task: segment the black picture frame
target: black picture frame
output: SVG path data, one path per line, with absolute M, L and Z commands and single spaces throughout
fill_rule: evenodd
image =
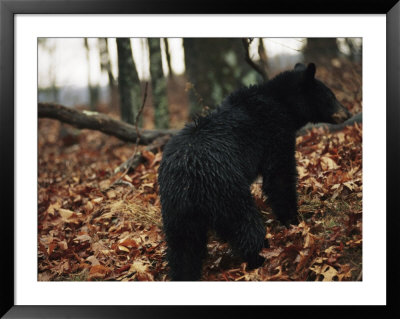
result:
M 203 318 L 210 315 L 218 317 L 251 317 L 256 311 L 266 316 L 282 315 L 305 316 L 309 317 L 318 312 L 325 316 L 356 317 L 369 315 L 373 317 L 386 318 L 399 317 L 398 294 L 395 289 L 399 286 L 399 276 L 395 272 L 395 257 L 398 253 L 399 241 L 394 229 L 398 224 L 399 205 L 397 203 L 398 192 L 394 182 L 399 179 L 398 164 L 400 160 L 399 152 L 400 120 L 400 68 L 399 64 L 400 50 L 400 3 L 396 0 L 356 0 L 294 1 L 257 2 L 250 0 L 240 4 L 213 1 L 149 0 L 54 0 L 50 1 L 36 0 L 0 0 L 0 146 L 0 180 L 3 187 L 0 193 L 1 229 L 0 233 L 2 246 L 1 253 L 1 305 L 0 314 L 6 318 L 167 318 Z M 275 306 L 251 306 L 237 307 L 215 306 L 37 306 L 15 306 L 14 297 L 14 225 L 14 178 L 15 174 L 14 135 L 14 19 L 16 14 L 40 14 L 144 14 L 148 13 L 157 14 L 181 13 L 192 14 L 244 13 L 249 14 L 302 14 L 306 13 L 321 14 L 385 14 L 387 23 L 386 35 L 387 43 L 387 70 L 386 167 L 387 189 L 387 278 L 381 278 L 387 282 L 387 306 L 320 306 L 316 307 L 300 306 L 279 307 Z

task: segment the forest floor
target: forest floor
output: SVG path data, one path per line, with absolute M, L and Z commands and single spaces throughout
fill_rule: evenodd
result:
M 110 187 L 115 179 L 114 169 L 129 158 L 134 150 L 134 145 L 96 131 L 80 130 L 54 120 L 39 119 L 38 144 L 38 281 L 85 281 L 89 280 L 146 281 L 169 281 L 165 252 L 166 246 L 162 230 L 157 180 L 157 171 L 163 152 L 144 152 L 146 161 L 124 177 L 125 185 Z M 276 221 L 262 194 L 260 182 L 252 184 L 252 193 L 264 220 L 270 247 L 262 250 L 261 255 L 267 259 L 262 267 L 248 272 L 245 263 L 233 255 L 229 245 L 211 234 L 208 246 L 208 256 L 204 263 L 202 281 L 264 281 L 268 280 L 301 281 L 353 281 L 362 279 L 362 124 L 356 124 L 336 133 L 330 133 L 321 128 L 315 128 L 297 139 L 296 157 L 299 175 L 298 184 L 300 222 L 298 226 L 283 227 Z M 334 65 L 329 69 L 320 68 L 316 75 L 330 86 L 342 103 L 354 114 L 361 111 L 361 70 L 351 67 Z M 173 125 L 177 127 L 187 120 L 187 97 L 173 96 L 170 101 Z M 144 113 L 144 122 L 147 129 L 152 114 L 151 110 Z M 333 83 L 331 79 L 341 79 Z

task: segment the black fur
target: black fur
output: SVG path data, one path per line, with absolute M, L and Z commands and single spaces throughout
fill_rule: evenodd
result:
M 297 210 L 295 144 L 295 132 L 309 122 L 334 122 L 332 115 L 342 107 L 333 94 L 323 83 L 314 78 L 315 65 L 311 63 L 308 67 L 297 63 L 295 70 L 282 73 L 266 83 L 241 89 L 228 96 L 219 107 L 207 116 L 198 118 L 195 122 L 187 125 L 166 145 L 159 171 L 159 181 L 163 223 L 167 244 L 167 256 L 172 280 L 198 280 L 201 276 L 202 261 L 206 254 L 207 232 L 211 228 L 223 239 L 227 240 L 237 254 L 247 261 L 250 268 L 260 267 L 265 259 L 258 255 L 264 245 L 266 232 L 261 216 L 256 207 L 250 191 L 250 185 L 260 173 L 263 178 L 263 190 L 276 217 L 284 224 L 295 223 L 297 219 Z

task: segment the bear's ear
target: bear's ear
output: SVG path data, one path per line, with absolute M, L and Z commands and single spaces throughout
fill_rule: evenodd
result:
M 304 64 L 300 63 L 296 63 L 295 67 L 294 68 L 295 71 L 302 71 L 306 70 L 306 66 Z
M 305 72 L 306 74 L 306 78 L 310 80 L 313 79 L 314 79 L 316 71 L 316 67 L 314 63 L 309 63 Z

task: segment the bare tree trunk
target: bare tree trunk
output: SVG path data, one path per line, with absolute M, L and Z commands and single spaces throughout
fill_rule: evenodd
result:
M 155 123 L 155 128 L 168 128 L 169 126 L 168 102 L 167 95 L 167 86 L 166 79 L 163 74 L 161 54 L 160 39 L 158 38 L 148 38 L 149 53 L 150 65 L 150 70 L 152 90 L 153 98 L 153 103 L 155 111 L 154 117 Z
M 111 63 L 109 54 L 108 43 L 108 39 L 106 38 L 99 38 L 98 41 L 99 46 L 100 62 L 100 67 L 102 72 L 106 72 L 108 77 L 109 87 L 110 99 L 109 103 L 111 107 L 115 107 L 114 108 L 118 106 L 118 96 L 116 80 L 115 79 L 112 72 Z
M 93 86 L 91 77 L 90 58 L 90 50 L 87 38 L 84 38 L 84 46 L 86 50 L 86 55 L 88 71 L 88 83 L 89 97 L 89 101 L 90 109 L 94 111 L 98 102 L 99 94 L 99 90 L 98 86 Z
M 131 43 L 129 38 L 116 38 L 117 45 L 118 57 L 118 67 L 119 73 L 118 80 L 120 99 L 121 119 L 127 123 L 134 124 L 135 120 L 135 115 L 138 111 L 140 106 L 140 101 L 141 91 L 139 78 L 133 58 L 132 53 Z
M 268 73 L 268 59 L 266 50 L 263 42 L 263 38 L 259 38 L 258 51 L 258 52 L 260 59 L 260 65 L 266 72 L 267 75 Z
M 184 38 L 185 67 L 190 84 L 188 85 L 189 93 L 191 115 L 201 112 L 204 107 L 208 107 L 213 108 L 221 103 L 224 97 L 236 89 L 244 85 L 254 84 L 262 80 L 261 76 L 251 67 L 245 62 L 245 53 L 243 49 L 242 39 L 222 38 Z
M 350 51 L 350 58 L 351 60 L 356 62 L 360 62 L 362 58 L 362 42 L 358 44 L 357 45 L 354 38 L 345 38 L 345 41 Z
M 55 61 L 54 57 L 53 57 L 56 46 L 53 42 L 53 44 L 49 44 L 49 40 L 46 38 L 38 38 L 38 45 L 42 48 L 47 51 L 50 56 L 49 61 L 49 65 L 47 77 L 48 77 L 50 83 L 48 89 L 44 90 L 46 91 L 47 98 L 51 99 L 54 102 L 59 102 L 58 99 L 58 90 L 56 82 L 56 75 L 57 73 Z
M 165 47 L 166 58 L 167 62 L 168 71 L 168 75 L 170 79 L 173 77 L 173 73 L 171 65 L 171 57 L 169 47 L 168 38 L 163 38 L 164 43 Z

